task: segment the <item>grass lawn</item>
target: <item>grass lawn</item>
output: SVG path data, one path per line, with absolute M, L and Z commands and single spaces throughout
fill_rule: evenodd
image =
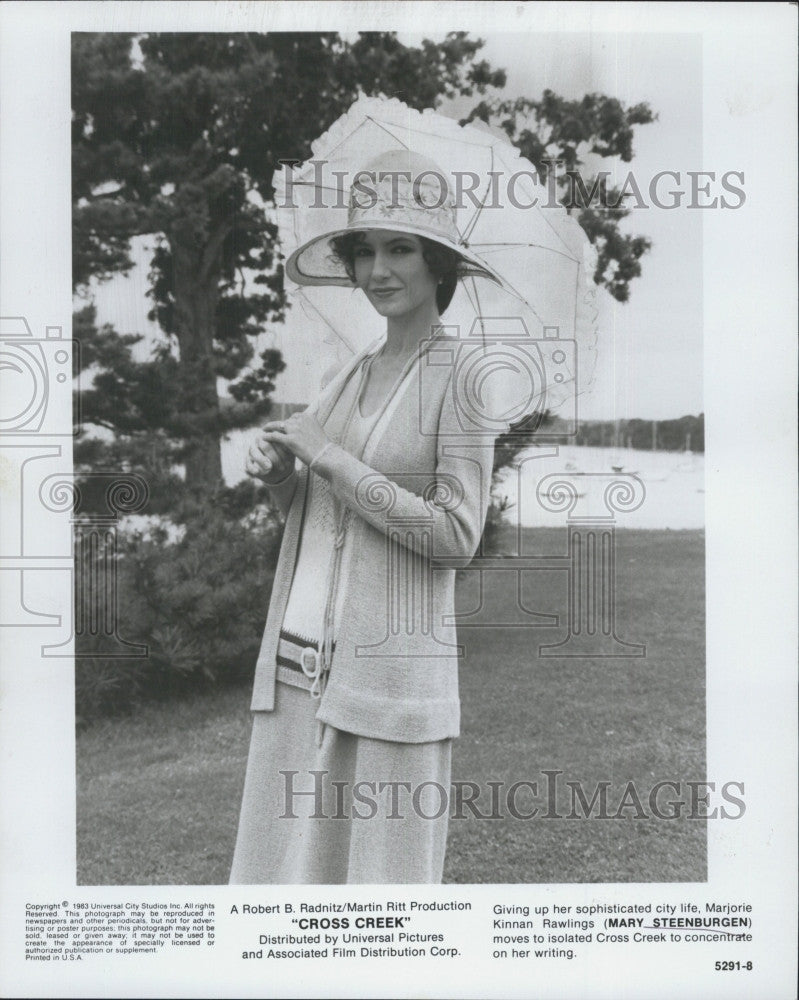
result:
M 621 811 L 625 818 L 541 818 L 546 808 L 543 770 L 561 770 L 557 812 L 567 815 L 571 808 L 565 781 L 580 781 L 589 802 L 598 782 L 608 781 L 608 812 L 615 815 L 628 782 L 632 780 L 647 814 L 649 789 L 657 782 L 705 780 L 704 543 L 701 531 L 620 531 L 617 535 L 617 633 L 622 640 L 646 644 L 645 658 L 539 658 L 537 645 L 557 642 L 565 636 L 566 573 L 528 573 L 520 596 L 525 607 L 560 616 L 561 625 L 532 629 L 463 628 L 460 638 L 467 650 L 461 667 L 462 733 L 454 748 L 453 780 L 476 782 L 482 789 L 477 808 L 489 813 L 489 781 L 538 781 L 539 817 L 529 820 L 512 817 L 501 796 L 503 819 L 451 819 L 444 881 L 453 883 L 636 882 L 703 881 L 706 877 L 706 824 L 700 819 L 673 819 L 633 819 L 633 806 Z M 146 705 L 132 717 L 98 722 L 77 736 L 79 885 L 128 884 L 226 884 L 235 837 L 249 736 L 249 688 L 234 688 L 173 703 Z M 565 530 L 528 531 L 529 551 L 556 553 L 565 550 Z M 492 608 L 516 603 L 515 580 L 505 573 L 491 597 Z M 473 598 L 474 574 L 465 573 L 459 584 L 459 604 L 466 609 Z M 688 800 L 667 790 L 660 800 L 665 811 L 669 798 Z M 519 811 L 527 811 L 531 798 L 519 794 Z

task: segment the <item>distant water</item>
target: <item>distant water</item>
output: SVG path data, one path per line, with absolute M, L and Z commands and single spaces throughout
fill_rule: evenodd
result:
M 546 488 L 545 477 L 556 474 L 558 481 L 566 481 L 579 495 L 572 516 L 596 517 L 609 514 L 603 497 L 613 482 L 626 483 L 635 493 L 631 503 L 638 508 L 614 513 L 616 525 L 620 528 L 655 529 L 696 529 L 704 527 L 704 455 L 681 452 L 668 452 L 570 446 L 559 446 L 557 456 L 546 455 L 550 448 L 532 449 L 525 455 L 520 472 L 505 474 L 501 491 L 516 505 L 507 514 L 509 519 L 524 526 L 561 526 L 567 523 L 567 511 L 555 512 L 545 508 L 557 504 L 557 495 Z M 539 484 L 545 497 L 538 497 Z

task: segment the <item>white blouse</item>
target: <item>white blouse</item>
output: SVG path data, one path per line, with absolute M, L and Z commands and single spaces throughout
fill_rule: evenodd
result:
M 283 630 L 302 640 L 305 645 L 317 645 L 321 642 L 327 596 L 326 585 L 330 565 L 333 557 L 336 526 L 332 492 L 327 481 L 318 475 L 310 475 L 308 482 L 305 510 L 301 537 L 295 570 L 282 626 Z M 353 455 L 360 455 L 380 415 L 380 408 L 372 415 L 363 418 L 356 403 L 342 446 Z M 361 380 L 357 376 L 350 379 L 337 405 L 347 410 L 353 405 L 353 397 L 359 389 Z M 340 578 L 346 578 L 352 553 L 348 535 L 342 550 Z M 339 587 L 334 620 L 337 625 L 340 618 L 343 587 Z

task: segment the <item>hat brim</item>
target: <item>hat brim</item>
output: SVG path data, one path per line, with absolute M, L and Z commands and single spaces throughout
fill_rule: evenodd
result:
M 385 230 L 393 232 L 399 232 L 426 238 L 455 252 L 461 260 L 460 276 L 483 277 L 505 287 L 505 283 L 500 276 L 469 248 L 442 237 L 434 230 L 415 225 L 392 222 L 390 223 L 360 223 L 326 233 L 312 239 L 293 252 L 286 261 L 285 273 L 295 284 L 309 286 L 340 286 L 352 288 L 356 285 L 349 277 L 343 264 L 330 247 L 330 240 L 351 233 Z

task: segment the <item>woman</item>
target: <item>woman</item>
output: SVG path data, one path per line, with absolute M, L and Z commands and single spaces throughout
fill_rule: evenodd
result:
M 494 440 L 464 433 L 453 383 L 458 340 L 444 335 L 440 315 L 452 299 L 459 273 L 491 273 L 458 241 L 454 205 L 430 188 L 442 174 L 427 160 L 409 153 L 389 153 L 365 168 L 377 182 L 370 198 L 361 200 L 353 187 L 346 231 L 321 236 L 300 248 L 287 261 L 287 274 L 300 283 L 352 283 L 386 321 L 386 336 L 353 359 L 323 391 L 317 404 L 285 421 L 268 423 L 248 459 L 248 472 L 266 482 L 287 518 L 255 680 L 253 732 L 231 883 L 440 883 L 446 844 L 451 744 L 459 732 L 458 649 L 452 623 L 455 567 L 469 562 L 480 540 L 489 498 Z M 400 184 L 379 182 L 384 174 L 402 173 Z

